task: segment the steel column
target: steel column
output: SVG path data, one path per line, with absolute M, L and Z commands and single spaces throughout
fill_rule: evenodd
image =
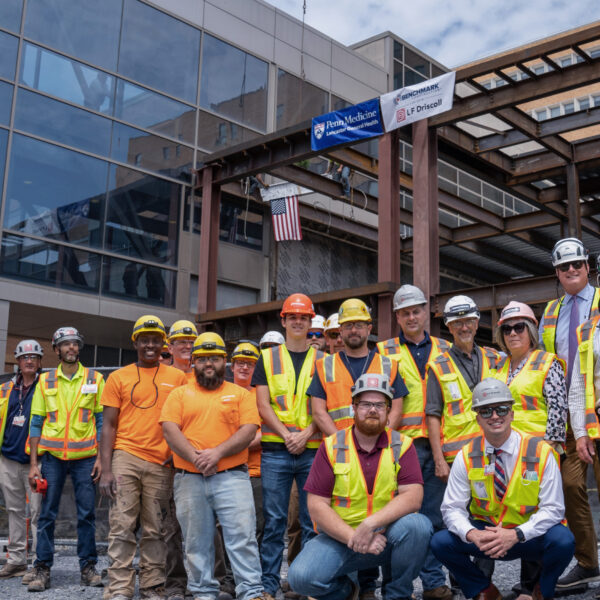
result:
M 378 187 L 379 191 L 378 214 L 378 282 L 390 282 L 400 285 L 400 254 L 401 250 L 400 231 L 399 138 L 397 129 L 382 136 L 379 141 L 379 174 Z M 395 329 L 395 320 L 392 313 L 392 294 L 381 294 L 378 298 L 378 339 L 385 339 L 393 336 Z
M 421 289 L 429 300 L 440 291 L 439 263 L 439 214 L 437 162 L 437 134 L 435 128 L 429 128 L 427 120 L 423 120 L 413 123 L 413 283 Z
M 206 166 L 202 171 L 202 199 L 201 230 L 199 260 L 198 295 L 198 314 L 216 310 L 217 274 L 217 265 L 219 234 L 220 200 L 221 191 L 220 186 L 213 183 L 214 175 L 212 166 Z
M 567 184 L 567 203 L 568 227 L 569 237 L 575 237 L 581 240 L 581 212 L 579 186 L 579 181 L 577 165 L 572 162 L 566 166 Z

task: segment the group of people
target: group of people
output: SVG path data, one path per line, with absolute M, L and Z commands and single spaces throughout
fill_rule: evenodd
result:
M 556 243 L 551 260 L 565 294 L 547 305 L 539 323 L 529 305 L 513 300 L 502 310 L 494 334 L 498 350 L 475 343 L 480 314 L 474 300 L 461 294 L 448 299 L 442 316 L 452 339 L 444 340 L 428 334 L 429 301 L 418 287 L 403 284 L 392 299 L 400 335 L 371 346 L 372 315 L 363 300 L 348 298 L 328 320 L 316 315 L 310 298 L 298 292 L 285 299 L 280 313 L 283 333 L 268 332 L 258 344 L 243 339 L 229 356 L 223 338 L 213 331 L 199 334 L 190 321 L 177 321 L 167 331 L 158 316 L 144 315 L 134 324 L 131 337 L 138 361 L 113 372 L 107 378 L 78 362 L 84 339 L 74 327 L 60 327 L 51 340 L 60 365 L 42 372 L 42 347 L 34 340 L 20 341 L 15 350 L 18 369 L 14 378 L 0 387 L 0 484 L 9 517 L 8 561 L 0 571 L 0 578 L 21 576 L 32 593 L 50 588 L 55 523 L 65 478 L 71 474 L 77 509 L 78 553 L 82 585 L 101 586 L 95 540 L 95 490 L 110 499 L 106 600 L 131 600 L 135 591 L 134 557 L 139 550 L 139 591 L 142 599 L 182 600 L 188 591 L 197 599 L 274 600 L 281 587 L 288 598 L 372 600 L 380 577 L 382 597 L 389 600 L 411 599 L 414 579 L 421 578 L 424 600 L 451 600 L 455 585 L 469 598 L 500 600 L 501 594 L 492 582 L 495 560 L 522 559 L 517 594 L 538 600 L 554 598 L 556 588 L 575 589 L 599 578 L 596 534 L 587 495 L 586 470 L 595 460 L 600 428 L 596 404 L 600 404 L 600 289 L 589 285 L 588 253 L 580 241 L 569 237 Z M 33 536 L 34 568 L 27 567 L 27 511 Z M 279 579 L 287 536 L 288 581 Z M 574 554 L 577 563 L 565 572 Z

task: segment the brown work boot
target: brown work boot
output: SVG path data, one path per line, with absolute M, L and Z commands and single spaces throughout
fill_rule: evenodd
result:
M 35 572 L 33 568 L 27 570 L 27 571 L 23 576 L 21 581 L 22 585 L 28 585 L 33 579 L 35 575 Z
M 161 585 L 157 585 L 149 588 L 140 589 L 140 598 L 144 600 L 164 600 L 166 597 L 166 592 L 165 588 Z
M 33 577 L 27 588 L 28 592 L 40 592 L 50 588 L 50 568 L 42 564 L 33 567 Z
M 502 596 L 497 588 L 494 584 L 490 584 L 490 585 L 479 593 L 475 598 L 475 600 L 502 600 Z
M 453 596 L 451 589 L 447 585 L 443 585 L 432 589 L 423 591 L 423 600 L 452 600 Z
M 101 576 L 95 569 L 95 563 L 88 562 L 81 570 L 81 574 L 80 581 L 81 585 L 92 587 L 103 587 Z
M 368 590 L 366 591 L 361 591 L 359 594 L 359 600 L 376 600 L 377 596 L 376 597 L 376 592 L 373 590 Z
M 27 564 L 17 565 L 19 564 L 6 563 L 0 570 L 0 578 L 6 578 L 19 577 L 24 575 L 27 571 Z

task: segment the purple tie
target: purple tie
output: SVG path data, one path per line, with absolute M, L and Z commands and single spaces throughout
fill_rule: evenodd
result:
M 578 346 L 576 330 L 579 325 L 578 296 L 574 295 L 571 300 L 571 306 L 569 328 L 569 334 L 568 338 L 569 342 L 568 353 L 567 378 L 567 388 L 569 388 L 570 384 L 574 359 Z

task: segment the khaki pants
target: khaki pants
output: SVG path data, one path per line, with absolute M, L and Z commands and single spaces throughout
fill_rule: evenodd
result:
M 23 464 L 6 458 L 0 454 L 0 488 L 4 498 L 8 519 L 9 537 L 7 562 L 10 564 L 23 565 L 27 564 L 27 518 L 29 515 L 33 541 L 32 555 L 35 555 L 37 536 L 37 523 L 40 511 L 42 496 L 31 491 L 28 480 L 29 464 Z
M 167 558 L 167 547 L 168 527 L 171 520 L 172 472 L 170 468 L 144 460 L 121 450 L 115 450 L 113 454 L 112 469 L 117 485 L 116 497 L 110 508 L 109 519 L 108 553 L 111 565 L 108 570 L 108 598 L 119 593 L 133 598 L 135 586 L 135 573 L 133 562 L 136 550 L 136 524 L 139 517 L 140 529 L 139 585 L 141 590 L 160 585 L 165 585 L 166 578 L 165 569 Z
M 574 535 L 575 539 L 575 557 L 582 568 L 591 569 L 598 567 L 597 539 L 591 509 L 589 503 L 586 478 L 588 465 L 578 458 L 574 436 L 571 428 L 567 430 L 566 451 L 566 457 L 561 465 L 565 503 L 565 512 L 569 527 Z M 594 468 L 597 481 L 600 481 L 598 470 L 598 458 L 597 455 L 594 459 Z

